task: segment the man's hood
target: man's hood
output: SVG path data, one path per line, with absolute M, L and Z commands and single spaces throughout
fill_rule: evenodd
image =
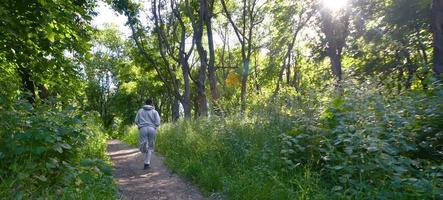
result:
M 145 110 L 150 110 L 154 109 L 154 107 L 150 105 L 144 105 L 143 108 Z

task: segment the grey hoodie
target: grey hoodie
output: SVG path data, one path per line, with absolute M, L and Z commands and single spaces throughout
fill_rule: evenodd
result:
M 135 122 L 139 129 L 140 128 L 148 126 L 156 129 L 160 124 L 160 118 L 158 113 L 154 108 L 154 107 L 149 105 L 145 105 L 140 109 L 139 109 L 135 119 Z

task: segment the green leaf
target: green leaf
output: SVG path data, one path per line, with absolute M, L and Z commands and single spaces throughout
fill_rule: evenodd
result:
M 63 153 L 63 149 L 62 149 L 61 145 L 57 144 L 53 146 L 53 149 L 60 153 Z
M 15 152 L 17 153 L 15 154 L 21 154 L 25 152 L 26 150 L 26 148 L 22 147 L 18 147 Z
M 341 186 L 335 186 L 332 188 L 332 192 L 333 190 L 334 192 L 342 190 L 344 188 Z
M 72 147 L 68 144 L 64 143 L 60 145 L 62 146 L 61 147 L 65 149 L 71 149 Z
M 20 172 L 17 176 L 18 179 L 21 180 L 28 178 L 30 175 L 30 174 L 22 172 Z
M 47 4 L 46 0 L 38 0 L 39 3 L 43 6 L 45 6 Z
M 36 178 L 40 180 L 41 181 L 46 182 L 47 180 L 47 178 L 43 175 L 39 175 L 41 176 L 33 176 Z
M 340 165 L 336 165 L 338 166 L 333 166 L 332 169 L 337 170 L 343 169 L 344 167 Z
M 51 30 L 47 32 L 47 38 L 50 42 L 54 42 L 55 40 L 55 33 Z
M 402 173 L 409 171 L 405 168 L 401 166 L 393 166 L 393 168 L 396 172 L 401 173 Z
M 398 150 L 392 146 L 388 144 L 384 144 L 383 147 L 383 151 L 391 155 L 396 155 L 398 152 Z
M 289 165 L 294 165 L 293 161 L 289 160 L 284 161 Z
M 351 155 L 353 152 L 353 146 L 348 146 L 343 150 L 349 155 Z
M 39 155 L 46 151 L 46 148 L 41 146 L 36 146 L 38 147 L 34 147 L 32 150 L 32 153 Z
M 371 146 L 366 149 L 370 152 L 374 152 L 378 151 L 378 148 L 374 146 Z

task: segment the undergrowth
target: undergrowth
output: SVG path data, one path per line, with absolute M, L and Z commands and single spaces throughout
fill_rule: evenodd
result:
M 109 158 L 106 154 L 106 135 L 98 124 L 97 117 L 79 112 L 69 108 L 61 110 L 46 105 L 32 106 L 24 101 L 8 107 L 1 107 L 0 120 L 0 126 L 3 127 L 0 131 L 0 199 L 116 199 L 116 187 L 112 178 L 112 172 Z
M 247 116 L 215 117 L 163 125 L 159 131 L 156 146 L 159 152 L 166 157 L 165 163 L 175 171 L 189 178 L 207 194 L 220 193 L 231 199 L 441 199 L 443 194 L 442 138 L 443 140 L 443 94 L 438 89 L 427 93 L 413 92 L 390 98 L 384 98 L 375 92 L 354 90 L 357 92 L 334 98 L 318 105 L 316 113 L 304 107 L 307 103 L 299 100 L 297 107 L 289 108 L 294 112 L 288 112 L 288 107 L 264 106 L 250 112 Z M 124 141 L 137 146 L 138 134 L 136 127 L 130 127 Z

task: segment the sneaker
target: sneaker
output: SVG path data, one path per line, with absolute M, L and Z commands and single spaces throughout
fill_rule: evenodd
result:
M 144 170 L 146 170 L 150 168 L 150 165 L 148 164 L 144 164 Z

